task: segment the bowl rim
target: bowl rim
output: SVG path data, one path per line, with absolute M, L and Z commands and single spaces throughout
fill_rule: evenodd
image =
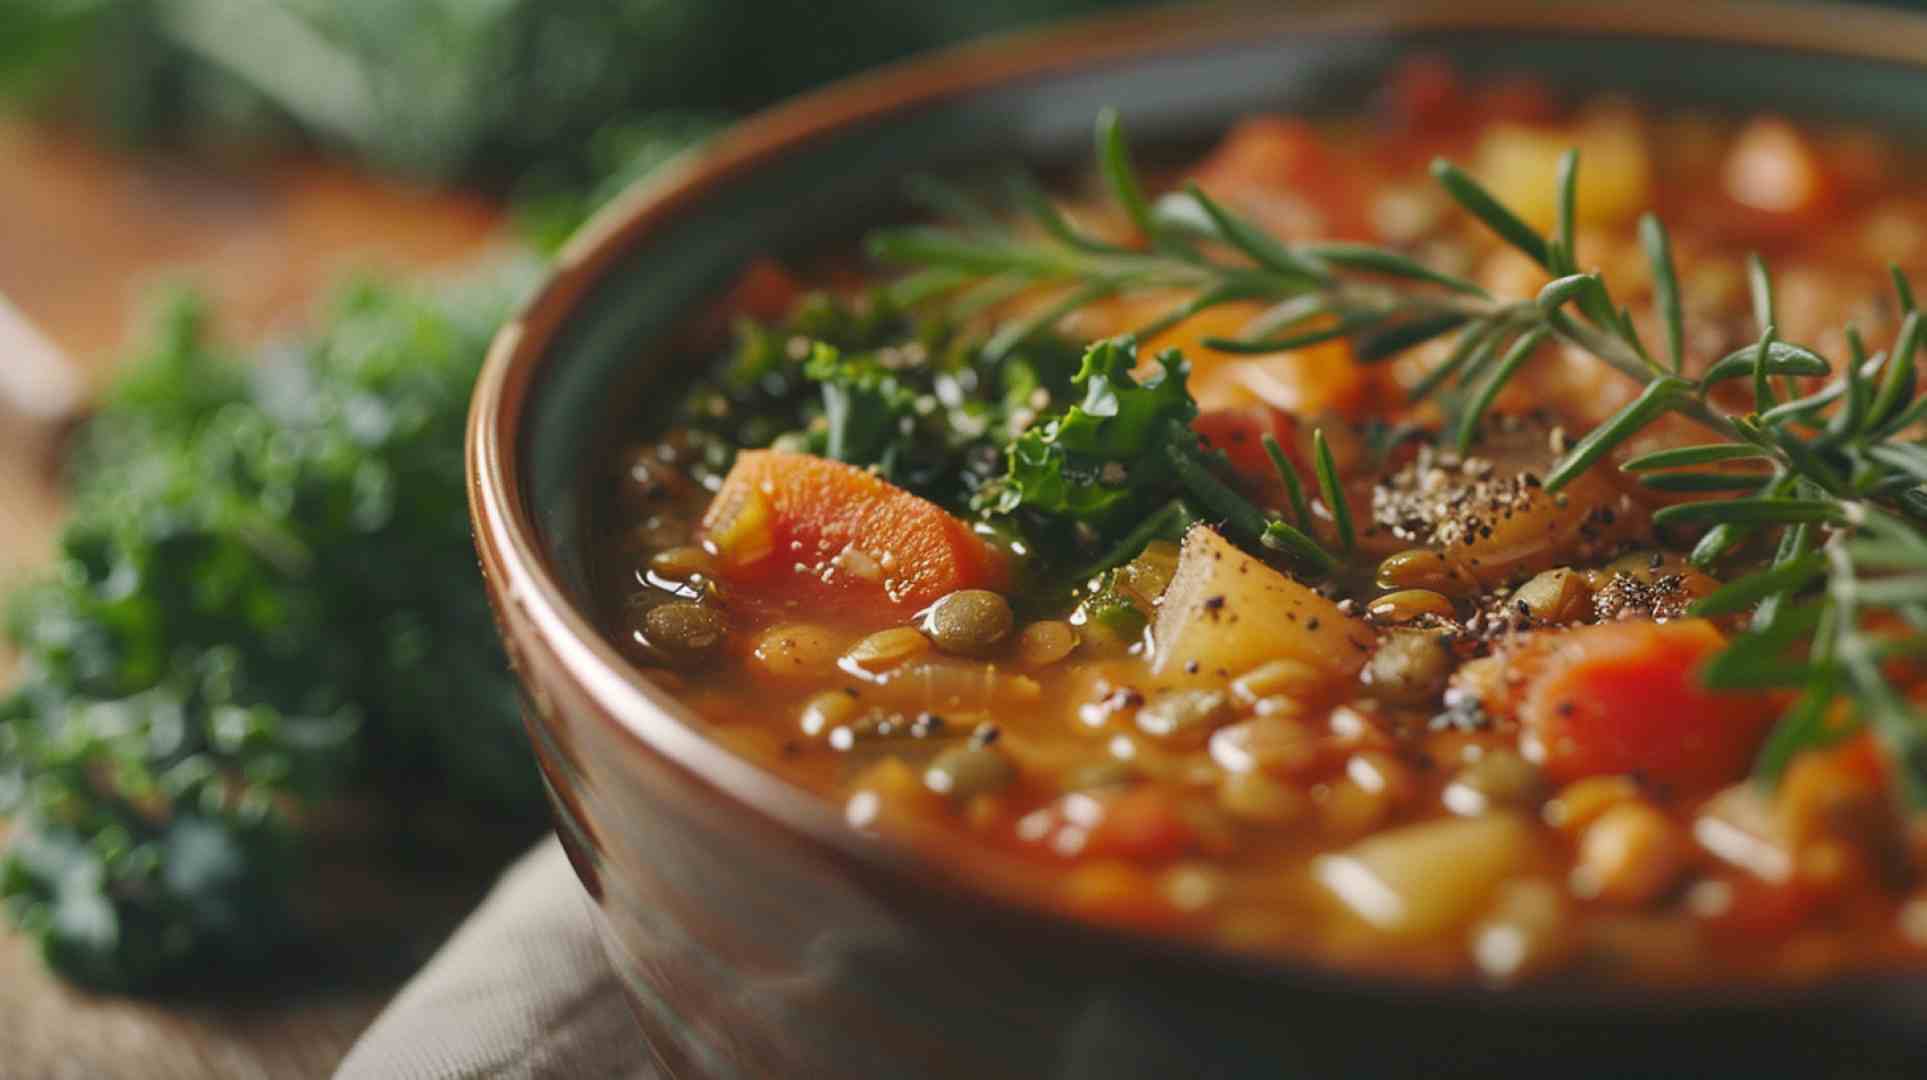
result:
M 1415 0 L 1361 4 L 1318 0 L 1283 11 L 1254 3 L 1162 7 L 1090 17 L 989 37 L 909 58 L 823 87 L 748 117 L 624 191 L 565 242 L 544 280 L 492 340 L 472 398 L 465 451 L 471 522 L 487 589 L 505 638 L 520 620 L 619 735 L 685 773 L 721 798 L 812 847 L 829 849 L 913 884 L 916 892 L 969 901 L 973 916 L 1047 921 L 1052 933 L 1272 980 L 1418 1002 L 1495 999 L 1552 1008 L 1610 1006 L 1648 1012 L 1789 1005 L 1848 990 L 1856 998 L 1920 976 L 1886 970 L 1848 972 L 1814 981 L 1759 985 L 1723 980 L 1674 986 L 1624 982 L 1548 987 L 1402 977 L 1375 970 L 1345 970 L 1315 960 L 1243 953 L 1194 940 L 1128 931 L 1079 920 L 1037 898 L 991 887 L 968 871 L 977 846 L 913 836 L 910 844 L 853 829 L 836 807 L 703 735 L 692 713 L 620 654 L 571 596 L 552 565 L 524 487 L 521 427 L 558 335 L 585 298 L 627 254 L 716 192 L 761 167 L 849 127 L 929 108 L 985 90 L 1113 62 L 1142 62 L 1285 32 L 1353 36 L 1449 30 L 1514 31 L 1677 40 L 1826 54 L 1920 68 L 1927 53 L 1927 18 L 1886 8 L 1736 0 L 1594 0 L 1545 6 L 1530 0 Z

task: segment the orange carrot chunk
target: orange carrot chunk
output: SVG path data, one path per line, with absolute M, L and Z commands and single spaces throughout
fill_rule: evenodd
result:
M 862 469 L 809 454 L 756 450 L 741 452 L 702 521 L 702 537 L 719 558 L 718 578 L 739 588 L 736 596 L 756 606 L 795 608 L 818 606 L 868 619 L 903 618 L 957 589 L 999 587 L 1004 576 L 1001 560 L 965 524 L 936 506 Z
M 1763 694 L 1714 692 L 1699 685 L 1697 669 L 1725 643 L 1722 634 L 1705 620 L 1662 622 L 1627 621 L 1579 628 L 1551 637 L 1521 706 L 1525 748 L 1557 783 L 1595 775 L 1630 774 L 1679 790 L 1701 791 L 1732 782 L 1745 774 L 1773 718 L 1771 700 Z

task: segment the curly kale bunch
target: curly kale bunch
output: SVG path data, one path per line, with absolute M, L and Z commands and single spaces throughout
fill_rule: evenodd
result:
M 434 789 L 513 814 L 539 813 L 539 786 L 521 736 L 513 691 L 476 575 L 464 504 L 461 436 L 470 386 L 491 333 L 533 273 L 519 263 L 440 295 L 366 283 L 346 290 L 313 338 L 284 345 L 250 368 L 212 349 L 197 301 L 175 301 L 154 344 L 77 437 L 70 478 L 74 508 L 52 576 L 16 597 L 8 630 L 24 657 L 22 685 L 0 705 L 0 807 L 11 814 L 0 892 L 12 920 L 37 937 L 50 964 L 69 976 L 100 987 L 139 988 L 177 976 L 210 957 L 232 967 L 295 933 L 288 900 L 300 881 L 303 816 L 333 799 Z
M 809 452 L 874 469 L 881 477 L 959 513 L 968 513 L 973 497 L 1004 472 L 1004 451 L 1013 433 L 1069 391 L 1082 351 L 1057 335 L 1040 333 L 1010 352 L 992 354 L 950 318 L 913 318 L 888 286 L 847 297 L 820 291 L 801 295 L 784 318 L 768 324 L 744 318 L 735 326 L 735 344 L 722 366 L 696 384 L 683 401 L 680 419 L 702 450 L 697 473 L 719 480 L 739 448 L 768 446 Z

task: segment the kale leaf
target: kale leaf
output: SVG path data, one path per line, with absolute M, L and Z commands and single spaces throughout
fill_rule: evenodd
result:
M 1007 472 L 1002 480 L 979 495 L 978 507 L 1003 515 L 1025 511 L 1069 519 L 1102 531 L 1170 499 L 1180 486 L 1164 446 L 1198 414 L 1186 384 L 1188 365 L 1176 350 L 1167 350 L 1156 359 L 1161 369 L 1140 383 L 1130 374 L 1137 365 L 1137 343 L 1128 337 L 1093 344 L 1071 382 L 1083 392 L 1082 400 L 1058 415 L 1034 425 L 1015 438 L 1007 451 Z
M 803 368 L 804 377 L 820 385 L 823 405 L 822 455 L 841 461 L 878 466 L 885 478 L 894 477 L 906 457 L 914 452 L 920 395 L 883 364 L 875 353 L 846 357 L 833 347 L 817 342 Z
M 1333 562 L 1313 538 L 1256 505 L 1238 489 L 1225 454 L 1204 446 L 1189 425 L 1199 412 L 1186 384 L 1188 365 L 1177 350 L 1167 350 L 1157 358 L 1160 369 L 1140 383 L 1131 373 L 1139 364 L 1135 339 L 1127 336 L 1092 344 L 1071 381 L 1083 399 L 1021 431 L 1005 450 L 1006 473 L 978 491 L 972 505 L 982 514 L 1014 522 L 1065 579 L 1076 584 L 1134 557 L 1152 540 L 1174 538 L 1193 522 L 1211 520 L 1241 544 L 1286 556 L 1308 572 L 1329 573 Z
M 96 986 L 140 990 L 218 964 L 232 975 L 298 931 L 290 907 L 303 879 L 301 820 L 310 808 L 371 792 L 398 806 L 424 790 L 445 791 L 502 814 L 539 818 L 540 788 L 522 736 L 513 689 L 476 574 L 466 521 L 461 438 L 470 386 L 493 330 L 534 276 L 520 260 L 439 294 L 367 283 L 348 289 L 311 337 L 274 348 L 255 366 L 243 366 L 209 344 L 202 308 L 189 299 L 171 305 L 152 351 L 123 377 L 79 435 L 72 461 L 73 510 L 52 576 L 15 597 L 8 630 L 24 659 L 21 686 L 0 704 L 0 807 L 13 817 L 0 867 L 0 902 L 62 974 Z

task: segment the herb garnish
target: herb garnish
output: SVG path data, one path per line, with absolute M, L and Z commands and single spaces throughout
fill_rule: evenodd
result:
M 1705 673 L 1712 687 L 1785 687 L 1801 691 L 1761 753 L 1758 773 L 1771 780 L 1796 753 L 1869 725 L 1898 765 L 1904 794 L 1914 806 L 1927 806 L 1927 716 L 1887 679 L 1884 663 L 1927 654 L 1927 449 L 1916 431 L 1927 415 L 1916 372 L 1924 332 L 1911 285 L 1896 268 L 1892 282 L 1905 320 L 1891 349 L 1869 357 L 1851 330 L 1853 355 L 1821 389 L 1801 396 L 1793 379 L 1832 375 L 1836 367 L 1810 348 L 1779 339 L 1770 273 L 1756 256 L 1749 265 L 1758 339 L 1693 376 L 1686 373 L 1680 288 L 1665 227 L 1649 213 L 1638 228 L 1650 264 L 1663 349 L 1650 350 L 1600 274 L 1579 268 L 1573 239 L 1579 155 L 1569 150 L 1558 166 L 1555 227 L 1543 236 L 1456 165 L 1435 161 L 1431 174 L 1453 201 L 1554 278 L 1530 300 L 1497 299 L 1472 281 L 1431 269 L 1398 252 L 1348 244 L 1283 245 L 1194 186 L 1150 201 L 1113 111 L 1097 123 L 1098 172 L 1143 239 L 1128 248 L 1086 235 L 1027 185 L 1017 201 L 1041 228 L 1041 240 L 990 227 L 893 229 L 871 235 L 874 256 L 912 268 L 926 298 L 968 297 L 987 280 L 1002 289 L 1055 288 L 1055 300 L 990 332 L 988 343 L 1008 349 L 1095 300 L 1133 291 L 1183 289 L 1191 297 L 1138 331 L 1150 335 L 1218 304 L 1257 299 L 1274 303 L 1234 338 L 1206 340 L 1206 348 L 1233 353 L 1270 353 L 1341 337 L 1351 339 L 1360 362 L 1374 363 L 1446 334 L 1458 335 L 1446 357 L 1415 387 L 1413 398 L 1444 395 L 1449 435 L 1462 449 L 1475 440 L 1498 392 L 1553 340 L 1578 347 L 1642 385 L 1635 399 L 1567 450 L 1544 481 L 1556 492 L 1665 414 L 1680 413 L 1723 439 L 1636 458 L 1621 466 L 1658 491 L 1719 492 L 1724 498 L 1671 505 L 1655 513 L 1656 526 L 1705 529 L 1691 560 L 1705 567 L 1761 543 L 1777 551 L 1764 568 L 1739 576 L 1692 609 L 1707 616 L 1752 611 L 1750 624 Z M 1346 549 L 1349 531 L 1327 455 L 1319 454 L 1318 477 Z M 1734 413 L 1713 398 L 1719 383 L 1742 380 L 1752 385 L 1752 409 Z M 1736 460 L 1758 463 L 1746 473 L 1713 468 Z M 1200 498 L 1208 510 L 1237 524 L 1238 517 Z M 1293 488 L 1293 504 L 1305 524 L 1304 496 Z M 1172 470 L 1188 480 L 1181 455 Z
M 1222 455 L 1206 450 L 1189 425 L 1198 410 L 1185 384 L 1188 368 L 1177 350 L 1168 350 L 1156 358 L 1161 370 L 1140 383 L 1131 376 L 1138 357 L 1135 340 L 1125 337 L 1092 344 L 1072 382 L 1084 395 L 1081 401 L 1018 434 L 1006 449 L 1007 474 L 979 493 L 974 507 L 998 515 L 1040 515 L 1091 533 L 1098 543 L 1107 544 L 1111 553 L 1083 573 L 1087 575 L 1132 557 L 1143 545 L 1130 549 L 1142 522 L 1212 517 L 1240 539 L 1289 556 L 1311 573 L 1329 572 L 1336 562 L 1304 529 L 1266 514 L 1222 478 Z M 1337 497 L 1342 522 L 1350 520 L 1334 485 L 1324 491 L 1328 502 Z M 1180 510 L 1157 510 L 1178 499 Z

